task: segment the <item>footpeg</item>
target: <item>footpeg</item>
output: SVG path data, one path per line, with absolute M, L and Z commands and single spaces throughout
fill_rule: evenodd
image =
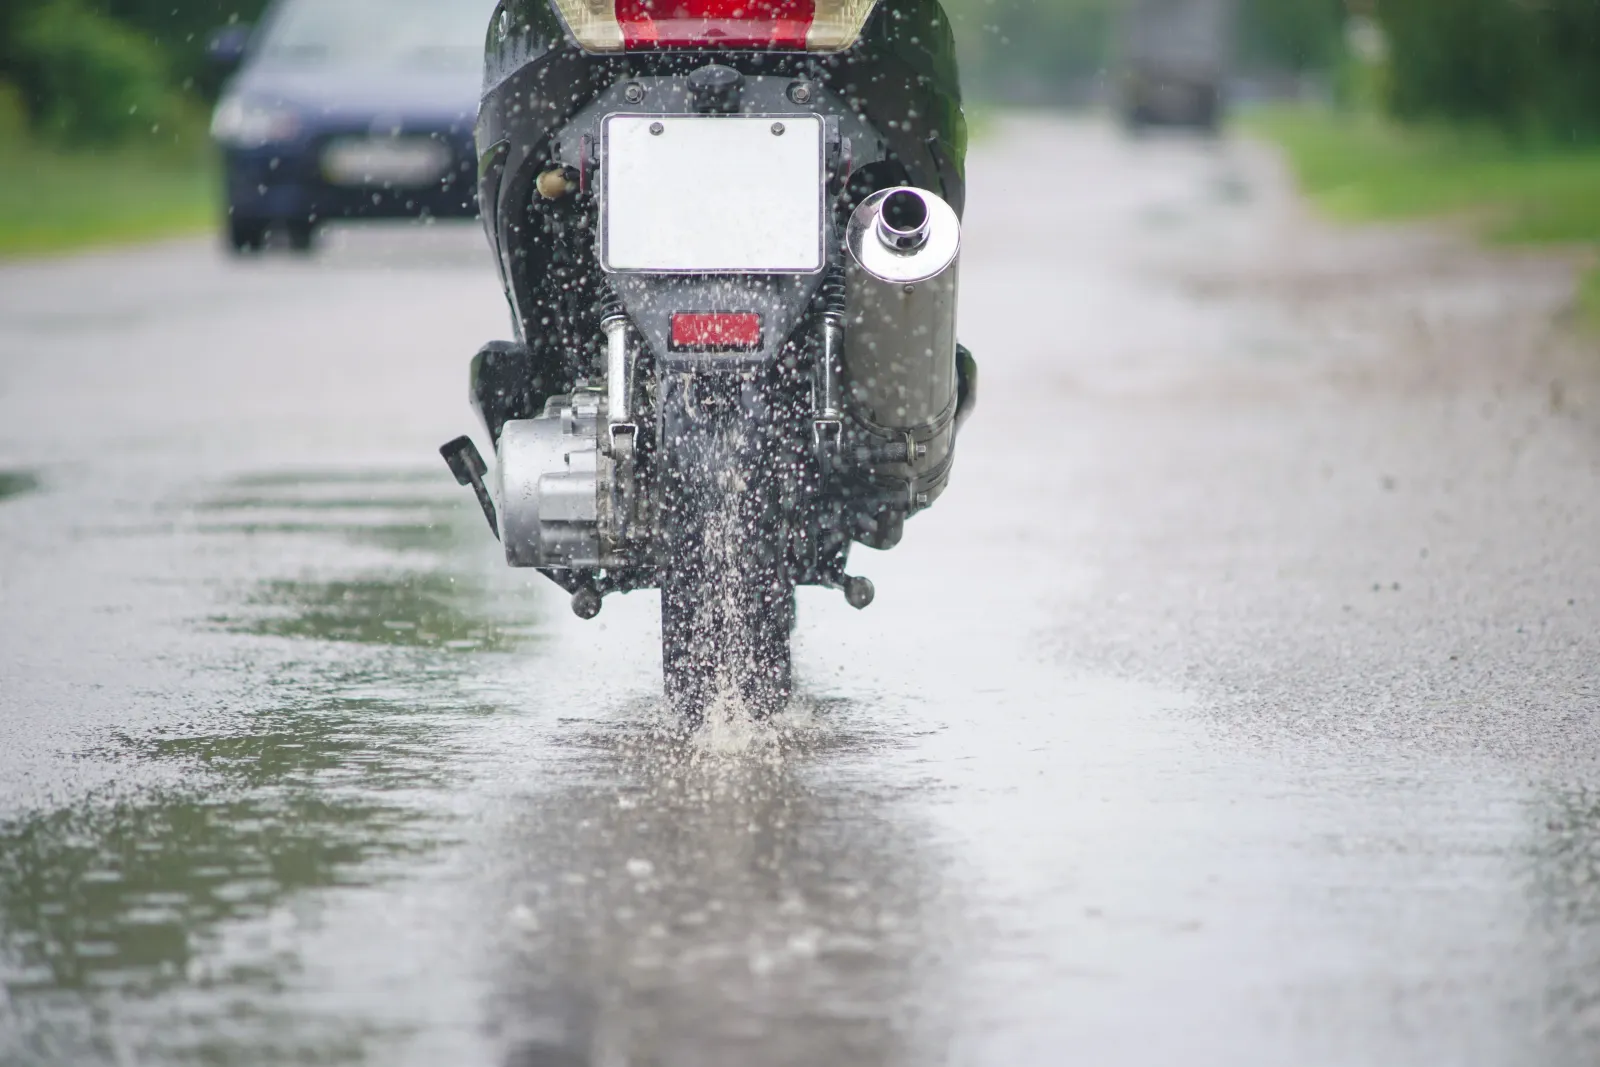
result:
M 487 521 L 496 539 L 500 538 L 499 525 L 493 501 L 483 479 L 487 471 L 486 464 L 470 437 L 461 436 L 441 447 L 440 452 L 459 484 L 463 486 L 472 485 Z

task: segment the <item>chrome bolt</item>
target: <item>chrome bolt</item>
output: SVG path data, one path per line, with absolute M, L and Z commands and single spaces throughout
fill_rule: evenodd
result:
M 649 128 L 651 134 L 658 136 L 664 132 L 664 125 L 659 122 L 653 122 Z
M 637 104 L 643 101 L 645 95 L 645 91 L 643 87 L 637 83 L 630 83 L 625 86 L 623 93 L 625 99 L 628 103 Z
M 796 83 L 791 86 L 788 93 L 790 100 L 794 103 L 803 105 L 811 102 L 813 95 L 811 87 L 805 83 Z
M 782 122 L 775 122 L 770 129 L 775 136 L 781 136 L 785 133 L 786 127 Z

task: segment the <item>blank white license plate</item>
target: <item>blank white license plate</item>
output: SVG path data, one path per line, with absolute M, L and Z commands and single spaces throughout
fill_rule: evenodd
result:
M 602 185 L 601 257 L 606 269 L 619 272 L 696 273 L 808 273 L 822 270 L 824 229 L 823 128 L 821 118 L 805 116 L 655 116 L 613 115 L 606 120 Z
M 421 187 L 439 180 L 452 159 L 449 147 L 432 139 L 417 138 L 346 138 L 333 141 L 325 149 L 322 156 L 322 172 L 329 181 L 339 185 L 360 186 Z

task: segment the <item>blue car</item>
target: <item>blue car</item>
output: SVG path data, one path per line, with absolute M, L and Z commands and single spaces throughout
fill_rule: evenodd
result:
M 494 0 L 278 0 L 257 28 L 231 27 L 212 40 L 213 59 L 236 68 L 217 104 L 211 130 L 224 158 L 227 247 L 239 253 L 258 251 L 279 235 L 295 250 L 310 250 L 320 225 L 328 220 L 386 218 L 469 218 L 477 215 L 474 127 L 481 83 L 484 42 Z

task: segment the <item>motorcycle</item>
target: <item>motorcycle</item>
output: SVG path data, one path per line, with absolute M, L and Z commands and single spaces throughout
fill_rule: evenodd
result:
M 660 589 L 664 683 L 671 705 L 693 720 L 722 698 L 765 716 L 789 700 L 796 586 L 837 588 L 859 610 L 875 598 L 870 580 L 846 573 L 853 543 L 884 550 L 900 543 L 906 520 L 936 502 L 950 480 L 956 433 L 976 402 L 976 364 L 955 339 L 966 138 L 951 28 L 937 0 L 502 0 L 491 19 L 477 137 L 480 212 L 509 304 L 516 340 L 486 344 L 471 361 L 469 395 L 494 445 L 494 475 L 468 436 L 440 449 L 460 484 L 472 486 L 511 566 L 537 569 L 569 593 L 574 612 L 589 620 L 610 594 Z

